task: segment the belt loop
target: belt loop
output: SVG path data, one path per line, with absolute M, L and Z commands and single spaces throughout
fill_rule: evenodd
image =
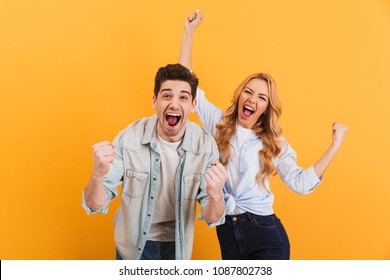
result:
M 253 221 L 253 217 L 250 212 L 246 212 L 247 215 L 249 220 L 252 221 Z

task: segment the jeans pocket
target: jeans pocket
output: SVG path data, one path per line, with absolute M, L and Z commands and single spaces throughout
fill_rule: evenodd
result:
M 277 227 L 273 218 L 272 219 L 272 215 L 270 216 L 266 216 L 252 215 L 252 223 L 257 227 L 263 229 L 274 229 Z

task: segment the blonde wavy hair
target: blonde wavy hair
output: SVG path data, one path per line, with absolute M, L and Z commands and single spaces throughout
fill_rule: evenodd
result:
M 236 130 L 236 123 L 238 119 L 238 101 L 241 94 L 250 80 L 255 79 L 263 80 L 267 83 L 269 96 L 269 103 L 265 112 L 261 115 L 252 129 L 260 139 L 264 142 L 264 146 L 258 153 L 261 165 L 262 166 L 260 170 L 256 175 L 256 181 L 265 188 L 265 180 L 276 174 L 276 169 L 273 163 L 272 158 L 279 155 L 282 149 L 279 137 L 283 132 L 278 120 L 282 112 L 281 103 L 278 97 L 276 84 L 270 75 L 263 73 L 254 73 L 256 74 L 249 75 L 237 88 L 234 93 L 232 102 L 225 112 L 222 118 L 222 122 L 216 125 L 218 131 L 215 139 L 220 152 L 220 162 L 224 165 L 228 164 L 230 157 L 230 141 Z

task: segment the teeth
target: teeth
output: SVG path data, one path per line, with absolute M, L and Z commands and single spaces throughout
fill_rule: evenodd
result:
M 244 108 L 245 108 L 251 111 L 256 111 L 254 109 L 250 107 L 245 105 Z
M 170 113 L 166 114 L 170 116 L 180 117 L 180 114 Z

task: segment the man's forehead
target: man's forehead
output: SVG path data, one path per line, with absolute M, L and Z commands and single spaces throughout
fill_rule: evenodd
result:
M 175 80 L 167 80 L 162 83 L 160 88 L 160 92 L 166 91 L 173 92 L 188 92 L 190 95 L 191 91 L 191 87 L 189 83 L 185 81 Z

